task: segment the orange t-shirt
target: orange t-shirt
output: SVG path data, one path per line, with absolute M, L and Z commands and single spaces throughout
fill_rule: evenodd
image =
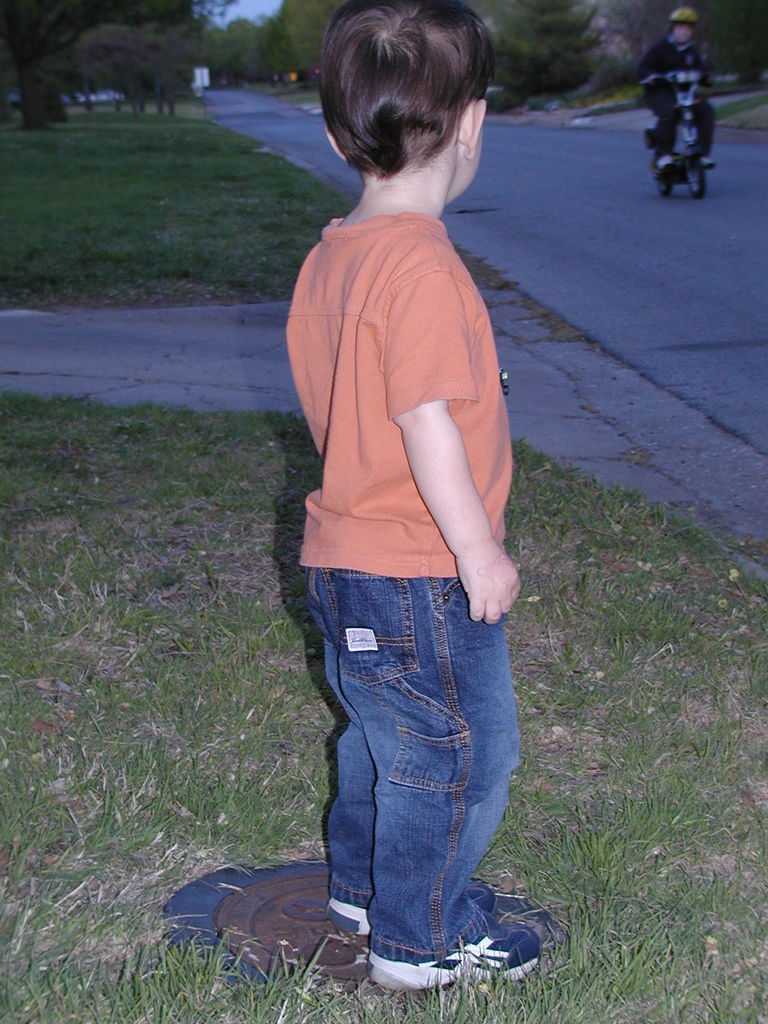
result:
M 425 214 L 375 217 L 348 227 L 335 220 L 323 231 L 321 242 L 310 252 L 298 277 L 288 320 L 288 349 L 296 389 L 324 466 L 322 485 L 306 499 L 307 518 L 300 563 L 309 566 L 353 569 L 395 577 L 457 576 L 456 562 L 415 486 L 395 417 L 427 402 L 444 399 L 462 435 L 474 483 L 483 500 L 497 540 L 504 537 L 503 512 L 511 484 L 512 460 L 509 429 L 492 329 L 485 304 L 449 240 L 443 222 Z

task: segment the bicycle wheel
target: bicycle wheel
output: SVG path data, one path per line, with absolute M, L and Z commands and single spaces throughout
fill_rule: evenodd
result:
M 686 169 L 687 183 L 690 193 L 694 198 L 699 199 L 704 197 L 706 189 L 706 178 L 704 169 L 699 158 L 695 157 L 688 161 Z

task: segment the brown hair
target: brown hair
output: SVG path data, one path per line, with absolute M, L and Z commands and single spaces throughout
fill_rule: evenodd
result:
M 386 178 L 410 165 L 421 166 L 438 153 L 452 139 L 464 110 L 473 99 L 482 99 L 493 73 L 494 58 L 491 41 L 482 20 L 461 0 L 348 0 L 331 16 L 323 40 L 320 69 L 320 93 L 326 124 L 347 161 L 360 171 Z

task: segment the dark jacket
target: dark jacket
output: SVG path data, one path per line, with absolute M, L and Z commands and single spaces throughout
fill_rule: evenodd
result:
M 639 76 L 641 81 L 654 74 L 664 74 L 673 71 L 696 69 L 706 74 L 711 70 L 708 63 L 704 61 L 698 49 L 692 42 L 679 46 L 666 37 L 649 48 L 639 63 Z M 651 83 L 651 88 L 657 84 L 664 89 L 666 83 Z

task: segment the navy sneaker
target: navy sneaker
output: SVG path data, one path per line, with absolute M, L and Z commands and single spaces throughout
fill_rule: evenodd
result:
M 364 908 L 332 898 L 328 901 L 327 914 L 328 918 L 340 929 L 350 933 L 365 936 L 370 935 L 370 926 L 365 908 Z M 466 892 L 485 914 L 493 915 L 496 905 L 496 896 L 491 887 L 481 881 L 471 880 Z
M 331 898 L 328 902 L 326 914 L 329 920 L 338 928 L 346 932 L 363 936 L 370 935 L 370 928 L 366 908 Z
M 438 961 L 431 961 L 415 964 L 387 959 L 371 952 L 368 959 L 368 970 L 371 980 L 388 989 L 401 990 L 419 990 L 445 986 L 461 979 L 480 980 L 492 973 L 497 973 L 510 980 L 519 981 L 534 970 L 538 963 L 541 949 L 541 942 L 535 931 L 523 925 L 501 923 L 486 915 L 486 934 L 474 943 L 465 945 Z

